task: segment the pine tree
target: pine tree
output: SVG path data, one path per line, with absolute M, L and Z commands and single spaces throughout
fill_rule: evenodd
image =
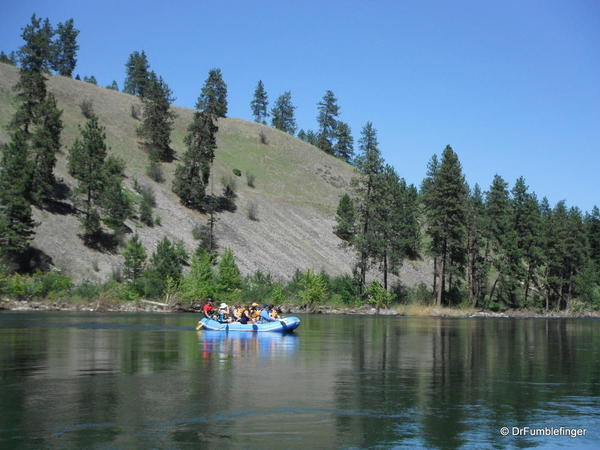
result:
M 585 222 L 586 224 L 587 238 L 590 250 L 590 257 L 596 266 L 596 270 L 600 273 L 600 209 L 596 206 L 594 206 L 591 213 L 587 214 Z
M 317 119 L 319 126 L 319 136 L 318 147 L 327 153 L 334 154 L 334 141 L 336 136 L 337 118 L 339 114 L 339 107 L 337 104 L 337 100 L 333 92 L 329 90 L 327 90 L 322 100 L 318 104 L 319 113 Z
M 18 92 L 17 97 L 19 105 L 11 124 L 13 128 L 23 130 L 29 134 L 29 129 L 36 120 L 36 113 L 39 106 L 46 97 L 45 73 L 49 71 L 51 55 L 51 40 L 53 31 L 47 18 L 43 22 L 34 14 L 31 19 L 31 23 L 23 28 L 22 38 L 26 42 L 19 50 L 20 67 L 19 72 L 19 81 L 15 87 Z
M 134 51 L 130 55 L 126 64 L 126 78 L 124 84 L 123 92 L 141 97 L 144 97 L 146 87 L 149 77 L 149 64 L 145 52 Z
M 335 132 L 335 136 L 336 142 L 334 148 L 334 152 L 335 156 L 339 157 L 350 163 L 352 161 L 354 153 L 354 143 L 350 128 L 347 123 L 341 122 L 337 122 Z
M 77 62 L 77 53 L 79 46 L 77 42 L 77 38 L 79 34 L 79 30 L 75 29 L 72 17 L 64 23 L 59 23 L 56 30 L 57 38 L 53 45 L 52 68 L 62 76 L 71 77 Z
M 351 181 L 355 191 L 357 216 L 357 232 L 353 244 L 359 256 L 358 268 L 360 273 L 359 284 L 359 289 L 362 295 L 366 286 L 366 276 L 369 260 L 375 257 L 377 250 L 376 236 L 374 232 L 373 221 L 377 191 L 381 186 L 380 181 L 380 175 L 383 171 L 383 161 L 378 146 L 376 131 L 370 121 L 363 128 L 359 142 L 361 153 L 357 159 L 357 166 L 359 173 L 359 177 Z
M 299 139 L 305 142 L 307 141 L 306 132 L 305 133 L 304 129 L 300 129 L 297 134 L 298 139 Z
M 230 293 L 237 289 L 241 288 L 242 282 L 241 274 L 235 262 L 234 254 L 231 249 L 227 249 L 220 260 L 217 271 L 217 285 L 220 292 L 225 293 Z
M 468 197 L 467 218 L 466 230 L 467 234 L 467 256 L 466 275 L 468 292 L 472 307 L 477 307 L 480 302 L 484 300 L 489 265 L 487 261 L 487 228 L 485 218 L 485 207 L 483 195 L 478 184 L 475 184 Z
M 83 81 L 94 85 L 97 85 L 97 81 L 94 75 L 90 75 L 92 76 L 84 76 Z
M 437 292 L 437 304 L 442 305 L 446 299 L 446 280 L 451 291 L 462 274 L 466 260 L 466 236 L 467 188 L 458 157 L 449 144 L 443 151 L 441 162 L 433 174 L 434 178 L 426 184 L 426 201 L 427 231 L 431 239 L 430 249 L 433 255 L 439 259 L 438 281 L 436 282 Z
M 194 301 L 202 301 L 214 295 L 214 276 L 212 268 L 212 259 L 210 254 L 205 251 L 197 251 L 192 257 L 191 266 L 189 275 L 182 280 L 181 287 L 182 297 L 187 300 Z
M 227 111 L 227 87 L 222 77 L 221 69 L 216 68 L 210 70 L 196 105 L 196 109 L 218 117 L 226 117 Z
M 63 127 L 61 117 L 63 112 L 58 109 L 54 95 L 49 92 L 43 102 L 39 104 L 36 113 L 37 117 L 35 126 L 31 139 L 31 145 L 33 168 L 31 198 L 37 203 L 43 198 L 50 196 L 55 180 L 53 171 L 56 164 L 56 155 L 60 150 L 60 137 Z
M 140 203 L 139 212 L 139 217 L 141 222 L 148 226 L 152 227 L 154 224 L 152 213 L 152 206 L 148 199 L 143 196 Z
M 268 98 L 262 80 L 259 80 L 256 88 L 254 93 L 254 97 L 251 103 L 252 112 L 256 122 L 261 123 L 266 125 L 266 119 L 269 115 L 268 110 Z
M 216 133 L 219 129 L 214 122 L 214 117 L 206 112 L 196 111 L 193 120 L 188 129 L 188 134 L 184 140 L 188 149 L 182 158 L 182 163 L 176 168 L 172 190 L 178 195 L 185 206 L 192 208 L 199 208 L 203 206 L 206 189 L 210 175 L 210 168 L 213 160 L 216 147 Z
M 182 270 L 182 266 L 180 261 L 180 257 L 177 252 L 175 247 L 167 237 L 165 237 L 158 243 L 156 251 L 152 254 L 151 261 L 151 267 L 158 275 L 159 279 L 161 282 L 161 293 L 165 289 L 169 278 L 175 281 L 181 280 Z
M 127 246 L 123 252 L 124 261 L 123 268 L 123 272 L 126 278 L 132 282 L 136 280 L 143 272 L 147 256 L 146 251 L 143 245 L 139 240 L 138 234 L 134 234 L 129 240 Z
M 3 51 L 0 51 L 0 62 L 12 65 L 16 65 L 16 58 L 13 51 L 12 53 L 8 55 Z
M 107 89 L 110 89 L 118 92 L 119 90 L 118 84 L 116 80 L 113 80 L 111 84 L 106 86 Z
M 291 92 L 288 91 L 278 97 L 271 111 L 272 121 L 272 126 L 289 134 L 294 135 L 296 128 L 296 123 L 294 115 L 295 106 L 292 103 Z
M 4 259 L 10 261 L 22 254 L 27 247 L 32 236 L 36 225 L 32 218 L 32 211 L 28 198 L 28 194 L 31 187 L 31 164 L 28 158 L 25 132 L 19 130 L 14 133 L 10 142 L 5 144 L 0 161 L 0 256 Z
M 350 242 L 355 233 L 356 219 L 354 204 L 351 198 L 348 194 L 344 194 L 340 199 L 337 210 L 336 217 L 336 226 L 334 230 L 335 234 L 341 239 L 345 241 Z
M 105 173 L 105 160 L 107 153 L 107 148 L 105 142 L 105 132 L 103 127 L 99 125 L 98 118 L 93 114 L 82 129 L 80 126 L 81 138 L 76 139 L 70 150 L 68 163 L 69 173 L 79 182 L 74 192 L 79 203 L 83 204 L 84 214 L 82 221 L 86 241 L 94 240 L 100 230 L 100 216 L 97 210 L 106 184 Z
M 175 114 L 170 107 L 173 101 L 172 92 L 164 80 L 153 72 L 151 72 L 148 77 L 145 89 L 145 94 L 142 100 L 144 108 L 143 113 L 143 121 L 137 131 L 139 135 L 145 139 L 145 143 L 152 161 L 167 161 L 171 159 L 173 155 L 173 151 L 170 147 L 170 136 L 175 118 Z

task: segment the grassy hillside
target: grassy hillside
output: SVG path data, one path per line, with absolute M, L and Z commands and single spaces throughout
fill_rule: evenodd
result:
M 229 174 L 236 179 L 238 188 L 237 211 L 219 213 L 216 230 L 220 248 L 233 248 L 241 270 L 246 273 L 262 270 L 282 279 L 289 279 L 296 269 L 323 269 L 332 274 L 348 273 L 351 269 L 352 255 L 338 246 L 341 242 L 332 232 L 338 199 L 348 187 L 353 171 L 351 166 L 287 134 L 266 126 L 234 118 L 220 119 L 213 178 L 214 192 L 221 193 L 221 177 Z M 111 153 L 120 157 L 126 162 L 127 186 L 131 189 L 134 179 L 153 188 L 157 201 L 155 214 L 161 217 L 161 226 L 147 227 L 133 221 L 126 222 L 132 232 L 137 232 L 148 249 L 152 251 L 159 240 L 166 236 L 173 240 L 182 240 L 190 252 L 198 245 L 192 236 L 193 226 L 207 222 L 204 215 L 181 206 L 177 198 L 171 191 L 171 182 L 177 161 L 162 164 L 166 180 L 159 184 L 146 177 L 147 155 L 139 147 L 135 131 L 140 122 L 131 116 L 131 107 L 140 103 L 136 97 L 60 76 L 50 76 L 48 84 L 63 112 L 64 130 L 62 140 L 62 150 L 55 173 L 69 188 L 75 184 L 66 169 L 66 151 L 78 134 L 78 126 L 86 122 L 79 105 L 84 100 L 91 101 L 102 125 L 106 127 L 107 140 Z M 51 210 L 35 210 L 35 218 L 40 222 L 33 244 L 52 259 L 52 264 L 79 280 L 104 281 L 123 260 L 118 252 L 102 252 L 85 247 L 78 235 L 80 231 L 78 219 L 65 208 Z M 0 142 L 8 139 L 6 125 L 11 119 L 15 109 L 13 87 L 19 78 L 16 67 L 0 63 Z M 193 114 L 192 110 L 174 107 L 177 117 L 171 145 L 179 156 L 185 150 L 183 139 Z M 406 265 L 403 277 L 408 284 L 427 280 L 423 266 Z M 258 211 L 258 221 L 249 220 L 247 212 L 250 203 L 254 203 Z M 255 174 L 255 188 L 247 187 L 245 175 L 248 171 Z M 234 167 L 242 171 L 242 177 L 232 176 Z M 261 142 L 260 133 L 266 137 L 266 145 Z M 63 204 L 71 204 L 68 195 Z

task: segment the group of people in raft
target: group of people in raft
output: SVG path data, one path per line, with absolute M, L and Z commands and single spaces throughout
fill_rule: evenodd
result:
M 205 317 L 223 323 L 229 323 L 238 322 L 244 324 L 252 323 L 252 324 L 269 322 L 281 320 L 279 313 L 273 305 L 262 304 L 262 309 L 256 302 L 249 305 L 243 305 L 235 304 L 232 309 L 225 303 L 221 303 L 218 308 L 215 307 L 213 299 L 209 298 L 203 308 L 203 313 Z

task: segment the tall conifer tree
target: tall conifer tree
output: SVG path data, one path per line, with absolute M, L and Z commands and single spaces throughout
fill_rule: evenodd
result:
M 322 100 L 318 104 L 319 113 L 317 119 L 319 126 L 319 148 L 320 148 L 327 153 L 334 154 L 334 142 L 336 137 L 337 119 L 339 115 L 339 107 L 334 94 L 331 90 L 327 90 Z
M 196 105 L 196 109 L 203 111 L 209 114 L 213 115 L 217 118 L 226 116 L 228 108 L 227 101 L 227 87 L 223 79 L 221 71 L 218 67 L 210 70 Z
M 77 52 L 79 49 L 77 38 L 80 32 L 74 26 L 74 21 L 72 18 L 63 23 L 58 23 L 56 30 L 57 37 L 53 45 L 52 68 L 62 76 L 72 77 L 72 73 L 77 63 Z
M 272 126 L 289 134 L 294 135 L 296 128 L 295 112 L 294 114 L 295 107 L 292 103 L 291 91 L 288 91 L 278 97 L 271 111 L 272 121 Z
M 266 125 L 266 119 L 269 115 L 268 110 L 268 97 L 263 84 L 262 80 L 259 80 L 256 88 L 254 92 L 254 97 L 251 103 L 252 112 L 256 122 L 261 123 Z

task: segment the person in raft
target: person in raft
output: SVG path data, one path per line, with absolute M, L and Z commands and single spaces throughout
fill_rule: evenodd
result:
M 231 317 L 230 310 L 229 306 L 225 303 L 221 303 L 218 310 L 218 321 L 221 323 L 230 323 L 233 321 Z
M 217 311 L 214 305 L 214 302 L 212 298 L 208 298 L 206 303 L 202 309 L 204 316 L 209 319 L 212 319 L 215 312 Z
M 274 310 L 273 305 L 270 305 L 264 304 L 260 314 L 260 317 L 261 321 L 266 322 L 276 321 L 279 319 L 277 319 L 272 316 L 273 308 Z

